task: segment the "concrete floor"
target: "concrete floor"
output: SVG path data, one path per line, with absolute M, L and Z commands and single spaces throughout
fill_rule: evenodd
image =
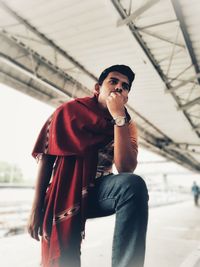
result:
M 160 207 L 150 209 L 147 242 L 147 247 L 145 267 L 200 267 L 199 261 L 200 257 L 200 251 L 199 247 L 200 243 L 200 208 L 194 207 L 192 201 L 188 201 L 186 202 Z M 111 254 L 112 238 L 114 223 L 114 216 L 108 216 L 110 217 L 88 220 L 86 227 L 86 238 L 83 242 L 82 247 L 82 267 L 111 267 Z M 26 234 L 13 237 L 4 238 L 0 239 L 0 266 L 7 267 L 39 267 L 40 249 L 40 244 L 30 238 Z

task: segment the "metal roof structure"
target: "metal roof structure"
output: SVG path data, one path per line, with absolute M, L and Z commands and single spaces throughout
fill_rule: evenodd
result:
M 12 87 L 49 104 L 56 106 L 72 98 L 92 94 L 93 88 L 98 76 L 103 69 L 113 64 L 127 64 L 136 72 L 136 78 L 129 96 L 128 109 L 138 126 L 141 145 L 153 151 L 194 171 L 200 171 L 200 77 L 200 36 L 198 28 L 200 24 L 200 0 L 140 0 L 136 1 L 126 0 L 56 0 L 0 0 L 0 81 Z

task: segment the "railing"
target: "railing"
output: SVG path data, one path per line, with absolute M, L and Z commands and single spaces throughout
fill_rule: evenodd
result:
M 7 185 L 0 185 L 0 238 L 21 233 L 25 232 L 26 230 L 26 226 L 31 206 L 34 191 L 32 186 L 10 185 L 5 184 Z
M 34 191 L 33 186 L 9 185 L 0 185 L 0 238 L 23 233 L 26 231 L 26 226 L 31 207 Z M 159 206 L 172 204 L 191 199 L 191 196 L 187 193 L 183 193 L 172 191 L 156 191 L 150 190 L 149 193 L 150 198 L 149 201 L 149 205 L 151 208 Z

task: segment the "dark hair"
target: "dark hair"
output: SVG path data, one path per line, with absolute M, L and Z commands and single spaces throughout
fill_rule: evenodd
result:
M 100 75 L 98 81 L 99 85 L 102 85 L 103 82 L 110 72 L 115 72 L 115 71 L 120 73 L 128 77 L 130 88 L 131 88 L 132 83 L 135 77 L 135 73 L 131 70 L 131 68 L 125 65 L 114 65 L 112 66 L 111 66 L 105 69 Z

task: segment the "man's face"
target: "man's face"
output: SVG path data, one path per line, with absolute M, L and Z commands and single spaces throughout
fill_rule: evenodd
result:
M 95 90 L 99 93 L 98 102 L 105 108 L 107 108 L 106 101 L 107 97 L 113 92 L 119 92 L 123 98 L 124 104 L 126 104 L 128 100 L 128 95 L 130 88 L 128 77 L 118 72 L 110 72 L 103 82 L 101 86 L 100 86 L 97 84 L 96 83 Z

